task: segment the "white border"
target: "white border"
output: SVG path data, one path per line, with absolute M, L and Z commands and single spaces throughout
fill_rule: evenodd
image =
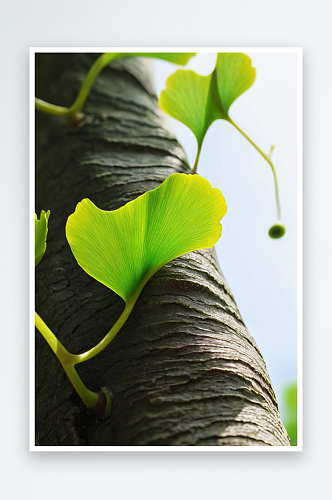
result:
M 303 451 L 303 51 L 301 48 L 297 54 L 297 447 L 299 451 Z
M 30 47 L 29 80 L 29 174 L 30 189 L 29 210 L 30 217 L 29 236 L 30 265 L 29 272 L 29 321 L 29 417 L 29 451 L 63 452 L 68 451 L 72 452 L 93 451 L 106 452 L 111 451 L 152 452 L 223 452 L 227 451 L 238 452 L 296 452 L 303 451 L 303 49 L 299 47 L 120 47 Z M 297 55 L 297 385 L 298 389 L 297 434 L 297 446 L 286 447 L 268 446 L 264 447 L 208 446 L 197 447 L 185 446 L 85 446 L 35 446 L 35 335 L 34 312 L 35 282 L 34 250 L 35 163 L 35 53 L 57 52 L 61 53 L 74 52 L 100 53 L 109 52 L 153 52 L 194 52 L 198 53 L 237 52 L 268 53 L 292 53 Z

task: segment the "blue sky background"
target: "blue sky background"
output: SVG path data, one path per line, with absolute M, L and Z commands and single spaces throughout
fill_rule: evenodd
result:
M 205 138 L 197 172 L 205 177 L 224 194 L 229 211 L 222 221 L 223 231 L 216 248 L 220 264 L 247 326 L 262 352 L 283 416 L 283 391 L 286 385 L 297 379 L 297 143 L 297 55 L 293 53 L 248 53 L 256 70 L 256 82 L 230 107 L 230 116 L 264 152 L 268 153 L 272 144 L 277 145 L 272 157 L 278 176 L 282 215 L 281 219 L 286 228 L 286 234 L 282 239 L 272 240 L 268 235 L 269 228 L 277 219 L 274 185 L 272 172 L 269 165 L 235 128 L 223 120 L 214 121 Z M 187 154 L 190 165 L 194 164 L 197 148 L 196 140 L 192 132 L 183 124 L 169 117 L 172 128 Z M 203 75 L 209 74 L 214 68 L 217 54 L 201 53 L 194 57 L 185 67 Z M 164 88 L 167 77 L 179 68 L 162 61 L 153 61 L 155 86 L 158 96 Z

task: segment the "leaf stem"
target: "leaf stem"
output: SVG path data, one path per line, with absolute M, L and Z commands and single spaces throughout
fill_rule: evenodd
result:
M 99 395 L 87 389 L 80 378 L 75 369 L 75 365 L 91 359 L 105 349 L 114 338 L 128 318 L 140 294 L 146 283 L 155 272 L 151 272 L 143 279 L 135 294 L 131 298 L 127 300 L 125 308 L 113 327 L 97 345 L 84 353 L 77 355 L 68 352 L 65 348 L 35 311 L 35 323 L 37 328 L 48 343 L 58 358 L 73 386 L 85 405 L 89 408 L 93 409 L 98 404 Z
M 81 111 L 96 79 L 102 70 L 114 59 L 125 56 L 127 54 L 115 53 L 104 53 L 96 60 L 89 70 L 85 78 L 78 94 L 74 102 L 70 107 L 63 107 L 51 104 L 35 97 L 35 105 L 36 109 L 49 114 L 54 114 L 52 115 L 67 117 L 71 123 L 77 121 L 81 116 Z
M 81 379 L 74 368 L 75 364 L 75 355 L 69 353 L 37 313 L 35 311 L 35 324 L 40 333 L 41 333 L 56 355 L 64 369 L 70 381 L 83 402 L 88 408 L 94 408 L 97 404 L 99 397 L 97 393 L 93 392 L 86 388 Z
M 45 113 L 52 114 L 54 115 L 67 117 L 69 113 L 69 108 L 65 107 L 63 107 L 51 104 L 47 102 L 37 98 L 35 98 L 35 108 Z
M 198 148 L 196 157 L 194 166 L 191 173 L 196 174 L 199 160 L 202 147 L 202 145 L 198 145 Z
M 271 160 L 271 156 L 275 147 L 276 146 L 272 146 L 269 155 L 266 155 L 250 138 L 228 115 L 227 119 L 249 142 L 260 154 L 268 163 L 271 167 L 274 178 L 275 186 L 275 191 L 277 207 L 278 217 L 278 222 L 280 221 L 281 217 L 281 209 L 279 195 L 278 182 L 276 172 L 273 164 Z
M 78 355 L 73 354 L 66 350 L 65 348 L 35 311 L 35 325 L 50 346 L 62 365 L 70 381 L 85 405 L 89 408 L 94 408 L 97 404 L 99 396 L 98 394 L 87 389 L 75 369 L 75 365 L 91 359 L 102 351 L 114 338 L 128 318 L 137 300 L 139 295 L 147 280 L 144 280 L 136 294 L 131 300 L 127 302 L 124 310 L 112 328 L 98 344 L 86 352 Z
M 37 328 L 43 336 L 54 352 L 57 356 L 61 363 L 66 363 L 71 361 L 72 354 L 68 352 L 58 339 L 57 339 L 53 333 L 38 314 L 39 313 L 35 312 L 35 324 Z
M 138 297 L 130 301 L 126 304 L 125 308 L 120 316 L 112 328 L 98 344 L 87 352 L 78 355 L 74 355 L 75 364 L 83 362 L 88 360 L 92 358 L 101 352 L 114 338 L 124 324 L 128 318 L 135 304 Z
M 113 60 L 120 56 L 120 58 L 124 54 L 112 53 L 104 53 L 96 60 L 89 70 L 86 76 L 79 92 L 74 102 L 70 108 L 70 112 L 75 115 L 81 111 L 83 107 L 93 85 L 96 79 L 102 70 Z

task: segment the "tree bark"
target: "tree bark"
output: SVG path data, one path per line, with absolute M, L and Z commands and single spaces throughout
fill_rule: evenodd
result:
M 231 292 L 219 267 L 214 248 L 190 253 L 167 264 L 147 284 L 125 325 L 113 341 L 101 354 L 76 368 L 89 389 L 97 391 L 104 385 L 112 390 L 114 398 L 110 416 L 101 421 L 83 406 L 54 354 L 37 330 L 36 335 L 36 443 L 40 445 L 109 445 L 120 446 L 175 445 L 288 446 L 290 441 L 280 420 L 277 403 L 261 352 L 245 326 Z M 89 198 L 101 209 L 114 210 L 147 191 L 153 189 L 174 172 L 190 173 L 184 152 L 167 126 L 148 78 L 147 63 L 137 59 L 117 61 L 100 73 L 85 106 L 86 118 L 77 128 L 68 129 L 62 119 L 36 112 L 36 212 L 51 209 L 46 255 L 36 269 L 36 310 L 68 350 L 74 353 L 83 352 L 99 342 L 121 314 L 124 304 L 118 296 L 86 274 L 76 263 L 65 237 L 65 222 L 82 198 Z M 36 59 L 36 96 L 60 105 L 71 105 L 87 71 L 96 56 L 92 54 L 37 54 Z

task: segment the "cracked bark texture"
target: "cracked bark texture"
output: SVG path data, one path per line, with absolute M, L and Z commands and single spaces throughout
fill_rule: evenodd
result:
M 289 446 L 288 436 L 280 420 L 277 403 L 264 361 L 256 344 L 246 328 L 231 292 L 219 267 L 214 248 L 190 253 L 166 265 L 148 282 L 126 324 L 107 348 L 95 358 L 78 366 L 77 371 L 89 389 L 97 391 L 102 385 L 111 388 L 114 398 L 111 414 L 106 420 L 98 420 L 81 403 L 57 359 L 41 335 L 36 330 L 36 443 L 40 445 L 84 445 L 145 446 L 150 445 Z M 36 270 L 36 310 L 68 350 L 75 353 L 84 352 L 100 341 L 122 312 L 124 304 L 118 296 L 86 274 L 76 263 L 65 238 L 65 222 L 79 201 L 87 197 L 104 210 L 114 210 L 147 191 L 153 189 L 174 172 L 189 172 L 185 154 L 167 125 L 153 93 L 149 76 L 149 63 L 140 59 L 126 59 L 112 64 L 100 74 L 85 105 L 86 120 L 75 129 L 68 129 L 60 118 L 36 113 L 36 211 L 51 209 L 46 255 Z M 36 54 L 36 96 L 60 105 L 71 105 L 82 81 L 96 54 Z

